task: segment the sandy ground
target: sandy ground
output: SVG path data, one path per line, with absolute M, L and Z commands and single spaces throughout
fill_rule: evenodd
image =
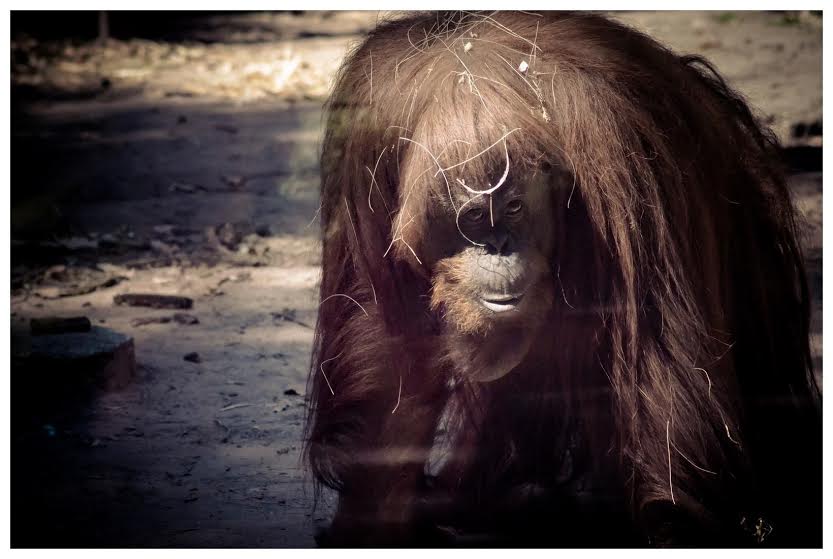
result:
M 14 38 L 12 50 L 12 305 L 13 351 L 20 351 L 29 319 L 42 316 L 88 316 L 93 323 L 131 335 L 135 341 L 138 375 L 126 389 L 102 394 L 69 413 L 12 408 L 12 546 L 297 547 L 314 546 L 313 533 L 331 514 L 328 502 L 313 512 L 311 489 L 300 462 L 305 387 L 319 279 L 317 211 L 317 156 L 323 98 L 344 51 L 379 17 L 373 12 L 338 14 L 223 16 L 173 42 L 160 40 L 112 41 L 105 46 Z M 709 57 L 789 146 L 821 146 L 821 22 L 816 16 L 786 17 L 782 14 L 625 13 L 615 16 L 649 32 L 681 52 L 699 52 Z M 821 173 L 801 172 L 791 178 L 797 206 L 805 217 L 805 245 L 814 293 L 813 345 L 821 372 Z M 159 323 L 137 325 L 137 319 L 172 315 L 169 311 L 114 306 L 114 295 L 141 291 L 191 296 L 199 324 Z M 66 296 L 109 281 L 116 283 L 85 294 Z M 200 354 L 199 364 L 182 359 L 190 351 Z M 226 42 L 202 43 L 220 34 Z

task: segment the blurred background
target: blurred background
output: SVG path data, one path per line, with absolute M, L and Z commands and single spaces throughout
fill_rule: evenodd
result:
M 261 13 L 139 12 L 11 12 L 11 99 L 12 545 L 16 547 L 304 547 L 314 545 L 314 531 L 330 518 L 332 498 L 326 494 L 317 509 L 300 461 L 305 385 L 314 324 L 320 261 L 318 235 L 318 159 L 322 106 L 342 57 L 388 12 L 295 12 Z M 796 205 L 802 216 L 802 237 L 814 296 L 812 338 L 817 376 L 821 381 L 822 16 L 811 12 L 617 12 L 609 15 L 650 34 L 679 53 L 699 53 L 709 58 L 781 139 Z

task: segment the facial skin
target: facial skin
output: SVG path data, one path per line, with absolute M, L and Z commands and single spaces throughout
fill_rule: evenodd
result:
M 465 249 L 467 264 L 467 273 L 472 284 L 479 287 L 477 296 L 484 307 L 496 314 L 515 310 L 522 300 L 531 280 L 526 260 L 521 254 L 529 248 L 524 246 L 526 242 L 518 233 L 519 226 L 523 221 L 526 208 L 522 197 L 513 197 L 508 200 L 495 200 L 493 195 L 485 195 L 477 198 L 465 209 L 460 218 L 461 228 L 469 238 L 478 240 L 483 246 Z
M 459 218 L 451 211 L 446 211 L 446 231 L 453 227 L 445 241 L 446 253 L 436 260 L 432 275 L 433 287 L 431 307 L 440 313 L 446 325 L 450 356 L 459 369 L 463 369 L 474 379 L 484 381 L 500 378 L 521 363 L 552 306 L 553 279 L 550 263 L 554 241 L 550 213 L 551 190 L 548 175 L 538 174 L 524 180 L 505 184 L 491 195 L 473 195 L 458 205 Z

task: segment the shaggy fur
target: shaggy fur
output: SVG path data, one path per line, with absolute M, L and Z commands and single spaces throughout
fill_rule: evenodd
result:
M 566 545 L 754 545 L 817 546 L 821 544 L 821 474 L 820 401 L 808 350 L 808 294 L 790 198 L 781 169 L 776 141 L 705 59 L 674 54 L 642 34 L 598 15 L 573 13 L 454 13 L 414 14 L 382 24 L 346 59 L 330 99 L 322 157 L 323 278 L 310 381 L 306 455 L 317 481 L 340 492 L 340 500 L 329 543 L 409 545 L 461 541 L 471 534 L 486 534 L 490 543 Z M 472 194 L 497 184 L 509 161 L 507 184 L 537 184 L 548 197 L 533 213 L 548 242 L 539 308 L 524 315 L 531 329 L 503 329 L 490 339 L 488 321 L 464 303 L 465 278 L 454 272 L 455 215 Z M 492 383 L 474 383 L 462 369 L 476 367 L 479 346 L 490 361 L 512 346 L 529 341 L 529 351 L 513 372 Z M 424 473 L 440 438 L 448 441 L 444 468 L 435 476 Z

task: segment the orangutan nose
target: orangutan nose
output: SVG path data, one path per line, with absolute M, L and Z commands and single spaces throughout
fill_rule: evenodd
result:
M 509 235 L 504 231 L 495 230 L 488 235 L 484 240 L 487 251 L 491 254 L 502 254 L 508 251 L 509 247 Z

